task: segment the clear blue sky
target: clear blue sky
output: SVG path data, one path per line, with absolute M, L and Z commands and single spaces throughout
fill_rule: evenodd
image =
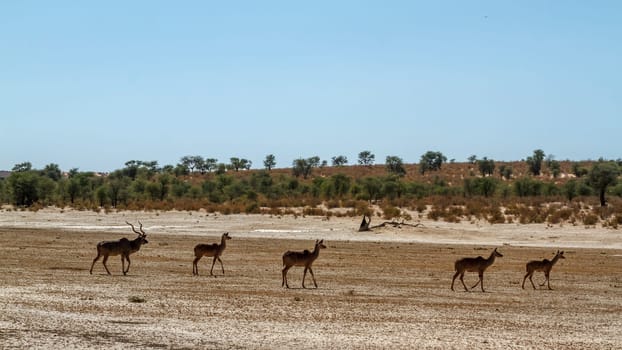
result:
M 330 162 L 332 156 L 345 155 L 355 165 L 359 151 L 370 150 L 381 164 L 388 155 L 400 156 L 406 163 L 418 162 L 421 155 L 431 149 L 462 162 L 471 155 L 509 161 L 523 159 L 539 148 L 561 160 L 610 159 L 622 158 L 622 1 L 504 1 L 486 1 L 1 1 L 0 11 L 0 169 L 10 170 L 15 164 L 30 161 L 36 169 L 55 162 L 63 169 L 109 171 L 122 168 L 127 160 L 157 160 L 160 165 L 176 164 L 183 155 L 201 155 L 227 163 L 230 157 L 249 158 L 258 169 L 267 154 L 275 154 L 278 167 L 289 167 L 295 158 L 317 156 Z

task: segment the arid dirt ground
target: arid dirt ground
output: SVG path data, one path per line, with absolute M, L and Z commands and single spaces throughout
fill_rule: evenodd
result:
M 48 210 L 35 213 L 1 210 L 0 215 L 0 348 L 160 348 L 241 349 L 322 348 L 354 349 L 375 348 L 463 348 L 622 349 L 622 234 L 613 230 L 561 227 L 457 224 L 453 226 L 428 221 L 418 228 L 387 228 L 368 233 L 356 233 L 359 219 L 279 218 L 256 215 L 220 216 L 201 213 L 101 213 Z M 150 242 L 131 256 L 132 264 L 128 276 L 122 276 L 120 257 L 111 257 L 107 264 L 113 276 L 106 275 L 100 259 L 95 265 L 93 275 L 88 274 L 99 241 L 133 236 L 124 220 L 144 223 Z M 467 256 L 488 256 L 494 246 L 503 254 L 485 273 L 486 294 L 477 289 L 465 293 L 458 280 L 455 293 L 450 288 L 454 260 Z M 293 267 L 289 273 L 290 290 L 281 287 L 281 255 L 288 250 L 312 249 L 315 238 L 325 238 L 327 247 L 313 265 L 318 289 L 301 289 L 302 267 Z M 552 257 L 559 247 L 567 257 L 552 268 L 551 283 L 554 290 L 521 288 L 526 261 Z M 200 276 L 192 276 L 193 247 L 198 243 L 215 243 L 226 230 L 232 237 L 223 256 L 225 275 L 215 266 L 216 277 L 208 276 L 212 258 L 204 258 L 199 262 Z M 465 278 L 468 285 L 476 283 L 476 274 L 468 273 Z M 314 286 L 308 274 L 306 287 Z M 540 272 L 534 281 L 544 280 Z

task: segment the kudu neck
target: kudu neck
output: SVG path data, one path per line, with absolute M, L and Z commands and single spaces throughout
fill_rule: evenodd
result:
M 551 265 L 553 265 L 559 260 L 560 256 L 560 254 L 556 254 L 552 260 L 551 263 Z
M 320 248 L 320 244 L 318 243 L 317 243 L 314 248 L 314 249 L 312 253 L 312 255 L 317 256 L 319 255 Z
M 140 236 L 130 241 L 130 245 L 135 248 L 137 249 L 140 248 L 143 243 L 143 238 L 144 237 Z
M 493 264 L 495 260 L 496 256 L 495 252 L 493 251 L 487 260 L 487 265 L 489 266 Z

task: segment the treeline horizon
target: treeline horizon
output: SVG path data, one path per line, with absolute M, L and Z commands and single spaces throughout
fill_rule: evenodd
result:
M 348 166 L 348 159 L 342 156 L 333 157 L 330 164 L 315 157 L 295 159 L 289 168 L 277 168 L 274 155 L 267 155 L 262 169 L 253 169 L 247 159 L 231 157 L 228 163 L 198 156 L 184 156 L 177 165 L 158 166 L 157 161 L 128 160 L 124 167 L 105 174 L 74 169 L 64 172 L 53 162 L 41 169 L 33 169 L 29 162 L 16 164 L 6 178 L 0 179 L 0 203 L 33 210 L 48 206 L 67 207 L 86 210 L 204 210 L 223 214 L 244 213 L 338 216 L 379 215 L 387 219 L 417 220 L 424 217 L 452 222 L 483 220 L 492 223 L 532 223 L 601 225 L 615 228 L 622 223 L 622 184 L 618 183 L 622 165 L 622 160 L 572 161 L 558 161 L 541 150 L 536 150 L 522 161 L 504 162 L 472 156 L 465 162 L 448 161 L 441 152 L 429 151 L 422 155 L 419 163 L 405 164 L 398 156 L 387 156 L 383 165 L 375 164 L 374 154 L 366 150 L 360 153 L 356 165 Z
M 228 162 L 223 162 L 216 158 L 203 157 L 199 155 L 187 156 L 180 157 L 180 161 L 174 165 L 170 164 L 166 164 L 161 166 L 159 160 L 131 160 L 124 163 L 125 167 L 130 163 L 136 163 L 159 169 L 169 169 L 178 167 L 180 165 L 190 166 L 190 164 L 195 164 L 197 172 L 203 167 L 205 172 L 213 171 L 221 167 L 231 170 L 236 163 L 240 170 L 260 170 L 267 168 L 266 162 L 268 162 L 273 169 L 291 169 L 299 159 L 318 159 L 318 166 L 324 167 L 331 166 L 348 166 L 373 165 L 383 166 L 387 164 L 380 161 L 376 162 L 374 154 L 369 151 L 362 151 L 359 154 L 356 162 L 352 162 L 347 156 L 341 155 L 334 156 L 329 159 L 322 159 L 318 156 L 294 159 L 291 164 L 277 167 L 276 157 L 272 154 L 268 154 L 259 166 L 249 159 L 236 157 L 230 157 Z M 565 163 L 592 163 L 597 161 L 608 160 L 614 161 L 614 159 L 608 159 L 601 157 L 576 160 L 568 158 L 563 160 L 556 160 L 554 155 L 550 154 L 545 156 L 547 161 L 552 160 Z M 475 155 L 471 155 L 463 161 L 459 161 L 454 158 L 444 160 L 446 164 L 452 164 L 471 163 L 479 158 Z M 22 163 L 17 163 L 10 167 L 4 169 L 0 168 L 0 172 L 10 173 L 25 164 L 32 166 L 31 161 L 25 161 Z M 514 163 L 525 162 L 527 157 L 511 160 L 489 159 L 499 163 Z M 102 174 L 108 174 L 120 169 L 104 170 L 97 170 L 90 169 L 81 171 Z M 402 160 L 402 158 L 397 156 L 387 156 L 384 162 L 389 162 L 396 158 Z M 80 170 L 80 167 L 69 167 L 62 172 L 67 173 L 73 170 Z M 615 161 L 622 164 L 622 158 L 616 158 Z M 47 165 L 53 165 L 60 168 L 57 163 L 52 162 Z M 418 163 L 407 163 L 403 163 L 413 165 Z M 483 157 L 485 160 L 489 157 Z

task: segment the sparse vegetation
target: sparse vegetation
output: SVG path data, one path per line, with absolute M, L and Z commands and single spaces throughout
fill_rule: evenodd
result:
M 409 213 L 422 217 L 450 222 L 533 223 L 601 225 L 617 229 L 622 213 L 622 185 L 616 185 L 620 172 L 619 164 L 611 161 L 584 162 L 556 161 L 550 155 L 546 163 L 551 176 L 534 176 L 535 164 L 543 153 L 536 150 L 531 162 L 495 162 L 485 157 L 480 161 L 474 156 L 464 163 L 447 163 L 440 167 L 445 158 L 440 152 L 424 153 L 426 172 L 418 170 L 423 164 L 405 164 L 396 156 L 387 157 L 387 165 L 373 165 L 373 154 L 367 150 L 359 154 L 359 165 L 347 166 L 345 160 L 332 167 L 319 167 L 320 157 L 300 158 L 293 162 L 293 168 L 272 168 L 275 159 L 267 155 L 265 169 L 247 169 L 249 163 L 237 158 L 230 158 L 238 166 L 217 166 L 216 159 L 188 156 L 182 157 L 179 164 L 161 167 L 154 161 L 128 161 L 123 168 L 108 174 L 81 172 L 74 168 L 63 174 L 56 164 L 50 164 L 42 170 L 33 169 L 29 162 L 17 164 L 8 177 L 0 180 L 0 202 L 35 211 L 50 205 L 77 209 L 109 212 L 113 210 L 204 210 L 210 213 L 234 214 L 238 213 L 280 215 L 341 216 L 376 215 L 389 219 L 406 217 Z M 607 206 L 601 207 L 607 194 Z

